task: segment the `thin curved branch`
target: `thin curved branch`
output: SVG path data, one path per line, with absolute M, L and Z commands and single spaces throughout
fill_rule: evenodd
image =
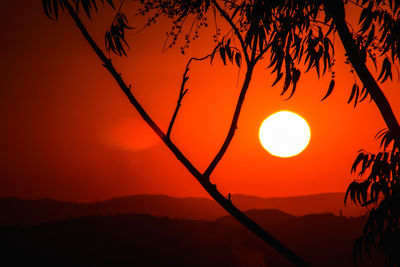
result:
M 233 204 L 230 199 L 223 196 L 211 182 L 202 175 L 180 151 L 171 141 L 151 118 L 132 94 L 130 90 L 130 86 L 127 86 L 121 76 L 121 74 L 116 71 L 110 59 L 107 58 L 88 32 L 73 8 L 67 0 L 61 0 L 84 37 L 103 63 L 103 65 L 110 73 L 114 78 L 129 100 L 145 121 L 162 140 L 178 159 L 196 179 L 215 201 L 221 205 L 225 210 L 235 218 L 244 226 L 280 253 L 287 259 L 298 266 L 309 266 L 305 261 L 295 254 L 252 220 L 236 207 Z M 244 84 L 249 83 L 250 78 L 247 78 L 248 81 Z
M 206 59 L 214 54 L 218 49 L 221 45 L 221 43 L 215 47 L 215 48 L 212 53 L 200 58 L 193 57 L 189 59 L 184 72 L 180 89 L 179 95 L 175 109 L 172 117 L 166 134 L 167 138 L 170 138 L 171 132 L 178 113 L 181 106 L 181 101 L 182 103 L 183 98 L 188 91 L 188 89 L 185 89 L 185 85 L 187 81 L 190 78 L 187 76 L 188 70 L 189 72 L 189 67 L 192 61 L 201 61 Z
M 254 66 L 253 64 L 249 64 L 247 70 L 246 75 L 237 103 L 229 130 L 224 142 L 217 154 L 207 168 L 203 175 L 208 179 L 224 155 L 232 140 L 236 130 L 239 117 L 246 93 L 248 89 L 251 79 Z
M 185 89 L 185 85 L 187 81 L 189 78 L 187 75 L 187 74 L 189 70 L 189 66 L 192 60 L 192 57 L 187 64 L 183 75 L 181 86 L 178 99 L 177 102 L 173 115 L 169 124 L 166 136 L 170 139 L 171 132 L 178 113 L 181 106 L 182 101 L 184 96 L 185 96 L 188 91 L 188 89 Z
M 227 136 L 223 144 L 218 152 L 205 171 L 203 175 L 208 179 L 226 152 L 232 140 L 236 130 L 239 117 L 246 93 L 250 83 L 254 66 L 256 61 L 254 59 L 254 54 L 253 52 L 250 60 L 244 41 L 238 29 L 233 22 L 222 8 L 213 0 L 213 3 L 220 13 L 231 26 L 233 29 L 239 40 L 244 53 L 247 66 L 247 70 L 245 79 L 240 93 L 234 113 L 232 121 L 229 128 Z
M 400 126 L 386 97 L 362 59 L 357 48 L 352 35 L 345 20 L 345 12 L 343 0 L 324 0 L 324 10 L 333 17 L 333 22 L 335 25 L 337 31 L 352 65 L 362 83 L 368 91 L 378 108 L 388 128 L 395 138 L 396 141 L 400 143 Z

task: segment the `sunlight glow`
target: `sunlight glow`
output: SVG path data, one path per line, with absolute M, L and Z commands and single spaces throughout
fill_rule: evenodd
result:
M 310 129 L 305 119 L 295 113 L 288 111 L 280 111 L 273 114 L 264 120 L 260 127 L 259 134 L 259 138 L 262 145 L 269 153 L 275 156 L 285 158 L 294 156 L 299 154 L 306 148 L 309 143 L 311 134 Z
M 132 151 L 137 151 L 146 150 L 151 148 L 157 145 L 161 142 L 157 135 L 146 124 L 141 118 L 135 117 L 128 117 L 124 118 L 120 118 L 107 127 L 104 132 L 103 137 L 105 144 L 114 148 L 123 150 Z

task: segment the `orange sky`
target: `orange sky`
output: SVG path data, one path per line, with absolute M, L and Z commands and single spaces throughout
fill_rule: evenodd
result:
M 0 19 L 4 29 L 0 50 L 1 119 L 2 128 L 0 142 L 1 153 L 0 182 L 0 196 L 14 196 L 26 198 L 48 197 L 61 200 L 84 201 L 95 201 L 123 195 L 147 193 L 161 193 L 176 196 L 207 196 L 195 180 L 145 125 L 86 43 L 67 15 L 63 15 L 57 23 L 45 18 L 40 1 L 6 1 L 0 12 Z M 314 72 L 303 74 L 294 97 L 287 102 L 280 95 L 282 84 L 271 88 L 273 78 L 261 63 L 256 70 L 239 121 L 238 130 L 225 156 L 211 178 L 223 193 L 240 193 L 263 196 L 282 196 L 344 191 L 351 180 L 350 167 L 359 149 L 364 148 L 375 152 L 378 143 L 372 140 L 376 133 L 385 126 L 374 104 L 365 101 L 355 109 L 346 103 L 352 84 L 348 66 L 343 63 L 343 50 L 337 46 L 336 85 L 334 92 L 326 101 L 319 102 L 326 92 L 330 77 L 318 80 Z M 194 62 L 191 68 L 187 94 L 173 130 L 172 139 L 200 170 L 204 170 L 218 150 L 226 135 L 240 89 L 237 85 L 238 68 L 230 65 L 224 66 L 218 59 L 212 66 L 206 62 Z M 163 23 L 129 38 L 132 46 L 129 59 L 115 60 L 125 79 L 133 84 L 133 92 L 163 129 L 167 127 L 175 105 L 182 76 L 188 57 L 180 55 L 178 47 L 161 54 L 162 45 L 169 26 Z M 311 127 L 312 137 L 309 145 L 304 152 L 293 158 L 275 158 L 262 148 L 258 140 L 258 127 L 267 116 L 281 109 L 294 111 L 306 119 Z M 203 37 L 187 52 L 194 56 L 204 56 L 211 47 L 208 37 Z M 400 111 L 398 101 L 400 95 L 393 86 L 385 85 L 385 91 L 397 115 Z M 101 30 L 111 16 L 103 12 L 99 16 L 98 25 L 89 27 L 99 41 L 103 41 Z M 239 85 L 242 80 L 243 68 L 239 76 Z

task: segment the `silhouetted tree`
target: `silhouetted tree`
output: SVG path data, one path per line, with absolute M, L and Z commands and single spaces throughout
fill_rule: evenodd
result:
M 267 66 L 276 77 L 273 86 L 283 78 L 283 89 L 281 94 L 288 94 L 288 99 L 294 95 L 303 67 L 307 71 L 314 69 L 319 77 L 329 72 L 331 79 L 324 100 L 333 92 L 335 84 L 335 75 L 334 68 L 335 60 L 333 38 L 337 32 L 345 49 L 351 71 L 356 73 L 348 102 L 353 102 L 355 106 L 369 96 L 377 106 L 388 128 L 385 132 L 378 134 L 382 139 L 382 152 L 375 154 L 360 152 L 351 170 L 356 171 L 357 164 L 362 163 L 361 178 L 350 184 L 347 192 L 353 201 L 361 204 L 374 206 L 369 212 L 363 235 L 356 245 L 360 252 L 362 243 L 368 252 L 371 246 L 379 246 L 386 254 L 389 262 L 394 263 L 398 261 L 394 253 L 396 246 L 393 241 L 393 235 L 399 236 L 399 191 L 398 193 L 400 127 L 387 99 L 378 84 L 392 78 L 392 67 L 399 63 L 400 43 L 399 1 L 395 0 L 246 0 L 177 0 L 173 1 L 159 0 L 124 1 L 102 0 L 43 0 L 43 5 L 46 13 L 50 18 L 57 19 L 60 8 L 68 11 L 82 34 L 133 105 L 144 119 L 188 170 L 214 199 L 237 220 L 294 263 L 298 265 L 307 265 L 304 261 L 288 249 L 234 206 L 230 200 L 221 194 L 210 180 L 213 171 L 225 153 L 234 135 L 244 99 L 251 80 L 254 68 L 259 61 L 265 64 L 264 56 L 270 60 Z M 172 25 L 165 44 L 166 48 L 179 44 L 182 54 L 186 51 L 192 40 L 196 39 L 199 28 L 208 26 L 210 20 L 217 26 L 214 35 L 215 47 L 206 57 L 190 59 L 184 73 L 177 104 L 166 133 L 153 121 L 131 92 L 131 86 L 126 83 L 109 58 L 92 37 L 82 22 L 81 16 L 91 17 L 101 3 L 109 6 L 115 10 L 115 17 L 105 34 L 105 45 L 107 52 L 126 57 L 129 45 L 125 37 L 130 27 L 127 17 L 123 12 L 122 5 L 136 1 L 141 8 L 135 10 L 136 14 L 147 15 L 149 19 L 146 26 L 156 22 L 161 15 L 172 19 Z M 198 170 L 183 154 L 171 139 L 173 125 L 186 92 L 185 85 L 188 79 L 189 64 L 194 60 L 213 59 L 217 54 L 224 63 L 230 62 L 245 70 L 245 77 L 227 135 L 219 151 L 203 173 Z M 349 29 L 346 16 L 345 3 L 360 8 L 359 23 Z M 372 62 L 376 68 L 380 65 L 379 78 L 375 79 L 367 67 L 367 62 Z M 217 18 L 225 20 L 229 29 L 221 29 L 217 24 Z

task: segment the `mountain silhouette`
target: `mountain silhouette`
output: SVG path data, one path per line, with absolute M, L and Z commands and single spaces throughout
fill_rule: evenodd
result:
M 349 201 L 345 207 L 344 202 L 345 193 L 320 193 L 322 194 L 317 194 L 301 196 L 284 197 L 264 198 L 255 196 L 243 195 L 242 194 L 234 195 L 232 199 L 242 210 L 259 209 L 277 209 L 293 215 L 303 215 L 317 213 L 332 213 L 338 215 L 350 216 L 355 217 L 366 214 L 367 209 L 355 205 Z
M 109 215 L 137 213 L 169 218 L 203 220 L 211 221 L 228 214 L 211 199 L 203 198 L 179 198 L 162 195 L 134 195 L 132 196 L 114 198 L 106 201 L 94 203 L 77 203 L 56 201 L 49 199 L 27 200 L 12 198 L 0 198 L 0 226 L 7 226 L 18 225 L 23 226 L 38 225 L 43 223 L 61 221 L 71 218 L 94 215 Z M 234 204 L 243 210 L 260 209 L 278 209 L 294 215 L 303 215 L 311 213 L 320 213 L 329 212 L 337 214 L 342 210 L 343 215 L 350 216 L 359 216 L 365 213 L 365 209 L 354 206 L 345 207 L 343 203 L 344 193 L 331 193 L 296 197 L 270 198 L 264 198 L 252 196 L 240 195 L 233 195 L 231 198 Z
M 228 215 L 213 221 L 207 221 L 183 219 L 172 219 L 165 217 L 154 217 L 149 215 L 131 214 L 129 215 L 99 215 L 70 219 L 65 221 L 26 227 L 0 227 L 0 246 L 3 262 L 11 262 L 15 266 L 35 265 L 46 266 L 234 266 L 293 266 Z M 299 254 L 313 266 L 353 266 L 352 249 L 354 240 L 361 232 L 362 217 L 345 217 L 327 213 L 301 216 L 295 216 L 276 210 L 251 210 L 246 213 L 258 222 L 279 239 Z M 374 262 L 364 259 L 359 266 L 382 266 L 379 256 Z

